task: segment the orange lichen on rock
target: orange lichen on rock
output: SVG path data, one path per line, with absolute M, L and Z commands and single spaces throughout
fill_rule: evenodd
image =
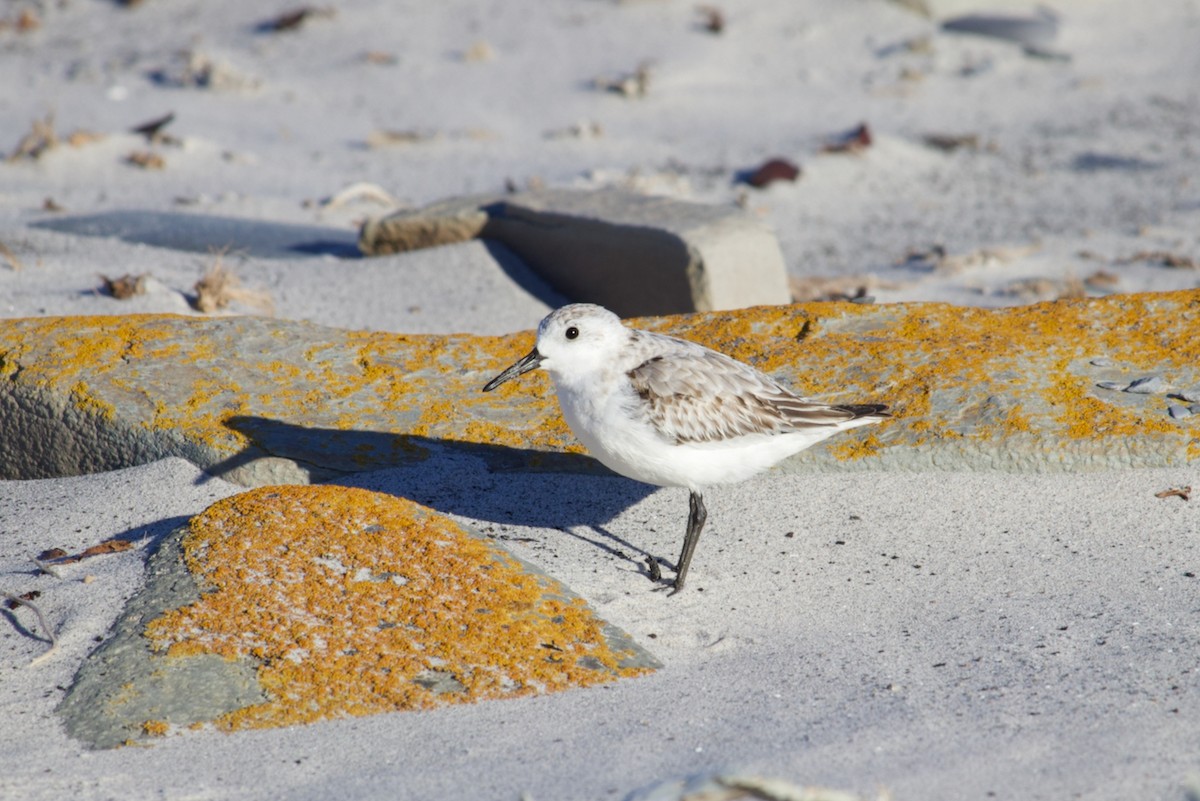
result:
M 1046 423 L 1055 422 L 1058 434 L 1075 440 L 1144 433 L 1182 434 L 1181 424 L 1162 415 L 1158 419 L 1099 399 L 1087 380 L 1068 372 L 1070 359 L 1104 355 L 1135 370 L 1190 370 L 1200 363 L 1200 291 L 1186 291 L 1139 296 L 1117 296 L 1100 300 L 1057 301 L 1002 309 L 966 308 L 934 303 L 869 306 L 847 303 L 820 303 L 633 321 L 640 325 L 696 341 L 744 360 L 794 386 L 801 393 L 844 402 L 888 401 L 897 419 L 882 424 L 878 447 L 867 447 L 867 431 L 853 433 L 826 446 L 831 454 L 850 460 L 888 447 L 904 428 L 919 438 L 923 432 L 947 429 L 947 410 L 933 404 L 934 392 L 958 396 L 963 404 L 999 393 L 1021 394 L 1031 402 L 1012 407 L 996 426 L 979 425 L 967 435 L 987 440 L 999 434 L 1032 433 L 1034 416 L 1042 415 L 1041 436 L 1053 433 Z
M 549 377 L 539 371 L 485 394 L 481 385 L 533 347 L 532 330 L 502 337 L 349 332 L 290 321 L 135 316 L 0 321 L 0 371 L 6 391 L 33 394 L 39 404 L 65 401 L 105 426 L 84 426 L 84 435 L 99 430 L 112 442 L 133 430 L 139 455 L 181 455 L 205 466 L 232 464 L 245 452 L 251 459 L 233 480 L 260 482 L 252 462 L 267 455 L 343 473 L 424 459 L 439 443 L 530 466 L 549 455 L 577 465 L 583 448 L 561 418 Z M 878 425 L 847 432 L 796 457 L 791 464 L 831 467 L 857 461 L 890 467 L 954 464 L 1067 467 L 1095 462 L 1120 439 L 1137 438 L 1135 464 L 1178 464 L 1200 456 L 1199 417 L 1170 418 L 1160 397 L 1099 389 L 1097 383 L 1154 374 L 1184 390 L 1200 384 L 1200 289 L 985 309 L 930 303 L 895 304 L 811 303 L 631 320 L 630 324 L 696 341 L 745 361 L 807 396 L 834 403 L 888 403 L 894 416 Z M 359 434 L 352 450 L 331 433 Z M 940 448 L 954 456 L 949 463 L 931 452 Z M 112 466 L 128 454 L 118 451 L 103 465 Z M 30 431 L 41 431 L 41 419 L 31 414 Z M 1093 367 L 1096 357 L 1107 358 L 1110 368 Z M 269 469 L 262 481 L 282 481 Z
M 647 671 L 632 664 L 630 651 L 613 650 L 591 610 L 550 578 L 535 574 L 502 550 L 451 521 L 409 501 L 365 490 L 327 486 L 265 487 L 223 500 L 192 520 L 183 542 L 187 566 L 202 588 L 201 599 L 152 621 L 145 630 L 155 649 L 169 658 L 208 653 L 231 659 L 249 657 L 259 661 L 259 683 L 270 700 L 226 714 L 216 724 L 228 728 L 270 726 L 539 693 L 606 682 Z
M 167 721 L 159 720 L 148 720 L 143 722 L 141 727 L 144 734 L 151 737 L 161 737 L 166 735 L 170 730 L 170 725 Z

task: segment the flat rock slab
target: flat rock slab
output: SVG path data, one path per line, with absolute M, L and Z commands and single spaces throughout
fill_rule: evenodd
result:
M 208 723 L 224 729 L 282 726 L 319 720 L 546 693 L 638 676 L 661 665 L 624 633 L 601 620 L 565 586 L 500 548 L 485 536 L 410 501 L 366 490 L 331 486 L 261 488 L 219 501 L 164 540 L 149 562 L 147 584 L 127 605 L 108 640 L 88 657 L 59 709 L 69 733 L 94 747 L 113 747 Z
M 50 218 L 33 224 L 38 227 L 76 235 L 116 238 L 128 242 L 199 253 L 231 252 L 265 258 L 291 258 L 328 255 L 344 258 L 360 257 L 353 232 L 337 228 L 283 223 L 240 218 L 146 210 L 117 210 L 89 215 Z
M 755 305 L 788 303 L 790 298 L 784 261 L 775 237 L 765 225 L 739 209 L 705 205 L 610 189 L 590 191 L 544 190 L 507 196 L 482 196 L 448 199 L 416 211 L 404 211 L 364 224 L 358 245 L 366 255 L 378 255 L 479 238 L 496 239 L 511 249 L 560 293 L 574 300 L 601 304 L 624 316 L 663 314 L 742 308 Z
M 347 473 L 418 462 L 449 450 L 467 451 L 495 469 L 603 470 L 586 456 L 560 416 L 548 377 L 539 371 L 484 395 L 479 388 L 533 345 L 532 331 L 505 337 L 405 335 L 355 332 L 260 318 L 201 319 L 150 317 L 9 319 L 0 323 L 0 465 L 5 478 L 49 477 L 112 469 L 178 455 L 215 474 L 246 485 L 308 482 Z M 639 320 L 638 325 L 695 340 L 755 365 L 809 396 L 835 402 L 889 402 L 896 416 L 881 424 L 845 433 L 783 462 L 782 470 L 911 468 L 1049 470 L 1181 465 L 1200 461 L 1200 416 L 1172 417 L 1167 410 L 1200 386 L 1200 290 L 985 310 L 934 304 L 809 304 Z M 1156 394 L 1124 391 L 1141 379 L 1155 377 Z

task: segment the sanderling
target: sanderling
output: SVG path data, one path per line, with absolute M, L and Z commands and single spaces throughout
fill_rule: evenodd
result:
M 614 313 L 593 304 L 573 304 L 557 309 L 540 321 L 535 349 L 484 385 L 485 392 L 538 367 L 547 369 L 554 381 L 562 414 L 578 438 L 599 461 L 621 475 L 653 485 L 686 487 L 690 490 L 689 520 L 671 594 L 683 589 L 690 562 L 707 515 L 702 493 L 708 485 L 739 482 L 842 430 L 877 422 L 888 416 L 885 404 L 828 404 L 804 399 L 750 366 L 698 344 L 655 333 L 627 328 Z M 658 565 L 650 559 L 652 576 Z

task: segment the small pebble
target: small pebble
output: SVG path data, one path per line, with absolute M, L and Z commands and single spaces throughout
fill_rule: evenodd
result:
M 1097 381 L 1096 386 L 1102 389 L 1120 391 L 1125 390 L 1128 385 L 1124 382 L 1106 381 Z
M 1192 415 L 1192 410 L 1181 405 L 1174 404 L 1169 406 L 1168 411 L 1169 415 L 1174 419 L 1182 419 Z
M 1165 393 L 1169 388 L 1168 383 L 1159 376 L 1148 376 L 1134 380 L 1124 390 L 1129 393 L 1140 394 L 1158 394 Z
M 1113 366 L 1114 363 L 1112 359 L 1107 357 L 1098 357 L 1090 361 L 1091 366 L 1104 367 L 1108 367 Z

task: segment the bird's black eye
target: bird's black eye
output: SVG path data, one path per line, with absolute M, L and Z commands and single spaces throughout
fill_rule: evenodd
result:
M 571 326 L 566 329 L 565 335 L 568 340 L 572 340 L 576 339 L 579 335 L 579 331 L 577 327 Z

